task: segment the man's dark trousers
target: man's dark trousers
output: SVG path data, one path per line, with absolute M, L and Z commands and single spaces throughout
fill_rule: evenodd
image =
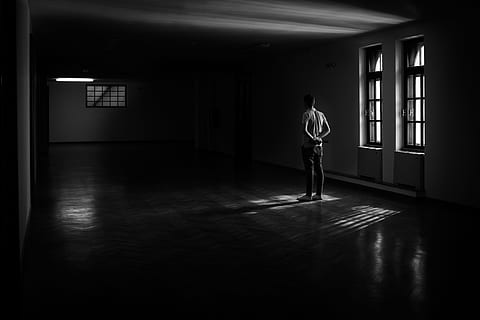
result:
M 323 149 L 322 146 L 317 146 L 319 152 L 314 152 L 314 147 L 302 147 L 302 155 L 305 168 L 306 180 L 306 192 L 307 196 L 312 196 L 312 193 L 314 185 L 314 178 L 315 172 L 317 176 L 316 183 L 316 193 L 321 196 L 323 193 L 324 176 L 322 164 Z

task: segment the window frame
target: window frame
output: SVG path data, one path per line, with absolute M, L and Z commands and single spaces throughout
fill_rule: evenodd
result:
M 408 66 L 409 55 L 414 48 L 421 44 L 422 44 L 425 51 L 424 36 L 419 36 L 404 41 L 403 44 L 403 74 L 403 100 L 402 111 L 403 145 L 402 149 L 407 151 L 424 152 L 426 143 L 426 106 L 425 83 L 425 69 L 424 71 L 425 59 L 423 65 L 419 66 Z M 416 98 L 416 92 L 415 79 L 412 85 L 412 97 L 409 97 L 409 76 L 414 78 L 420 75 L 420 96 Z M 415 126 L 420 123 L 420 141 L 421 145 L 415 145 L 416 137 L 416 131 Z M 408 143 L 409 140 L 408 127 L 412 122 L 414 127 L 412 140 L 413 144 Z M 413 113 L 413 120 L 409 120 L 409 101 L 413 101 L 414 110 Z M 420 105 L 421 109 L 419 112 L 420 116 L 420 120 L 416 120 L 416 101 L 420 99 Z
M 383 143 L 383 77 L 382 79 L 383 71 L 383 52 L 381 44 L 378 44 L 365 48 L 365 68 L 366 72 L 365 87 L 365 94 L 366 100 L 364 107 L 365 127 L 366 137 L 366 146 L 378 147 L 382 147 Z M 370 59 L 372 55 L 376 53 L 376 52 L 380 52 L 381 56 L 381 71 L 370 71 Z M 370 141 L 371 128 L 370 127 L 371 123 L 380 123 L 380 142 Z M 370 118 L 370 104 L 372 101 L 375 106 L 376 102 L 380 102 L 380 113 L 379 120 L 375 119 L 377 115 L 374 107 L 374 118 L 372 121 Z M 380 92 L 379 99 L 376 98 L 376 87 L 374 83 L 373 99 L 370 98 L 370 81 L 380 80 Z
M 86 108 L 93 109 L 123 109 L 127 108 L 128 102 L 128 88 L 126 84 L 112 83 L 90 83 L 85 85 L 85 104 Z M 89 106 L 89 104 L 88 97 L 89 99 L 88 92 L 89 92 L 88 87 L 105 87 L 103 86 L 113 87 L 117 87 L 117 91 L 119 86 L 124 88 L 124 105 L 122 106 L 109 106 L 103 105 L 99 106 L 94 104 L 93 106 Z M 117 103 L 120 102 L 117 99 Z M 94 88 L 94 92 L 96 91 Z M 111 92 L 111 88 L 109 91 Z M 112 98 L 112 96 L 109 97 Z

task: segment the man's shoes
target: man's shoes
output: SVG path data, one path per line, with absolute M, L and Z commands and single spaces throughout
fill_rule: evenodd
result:
M 322 196 L 319 194 L 317 194 L 313 196 L 312 199 L 314 201 L 323 200 Z
M 306 195 L 302 196 L 296 199 L 299 201 L 304 202 L 308 201 L 312 201 L 313 197 L 311 196 Z

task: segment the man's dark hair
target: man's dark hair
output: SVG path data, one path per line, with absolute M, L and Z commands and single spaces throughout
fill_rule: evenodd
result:
M 314 105 L 315 99 L 311 94 L 306 94 L 304 97 L 304 102 L 307 107 L 312 107 Z

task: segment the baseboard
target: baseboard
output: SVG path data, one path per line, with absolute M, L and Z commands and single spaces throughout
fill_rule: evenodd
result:
M 403 195 L 416 198 L 422 198 L 425 196 L 423 192 L 416 190 L 399 186 L 383 183 L 375 182 L 357 177 L 328 171 L 325 171 L 325 177 L 331 179 L 350 183 L 365 186 L 371 188 Z
M 359 185 L 387 192 L 394 193 L 411 197 L 416 198 L 425 198 L 425 193 L 420 191 L 409 188 L 398 186 L 391 184 L 381 183 L 355 176 L 326 170 L 324 170 L 325 177 L 328 179 L 340 181 L 356 185 Z M 259 160 L 254 161 L 261 164 L 273 166 L 295 171 L 303 174 L 303 169 L 296 168 L 288 166 L 272 163 L 267 161 Z

